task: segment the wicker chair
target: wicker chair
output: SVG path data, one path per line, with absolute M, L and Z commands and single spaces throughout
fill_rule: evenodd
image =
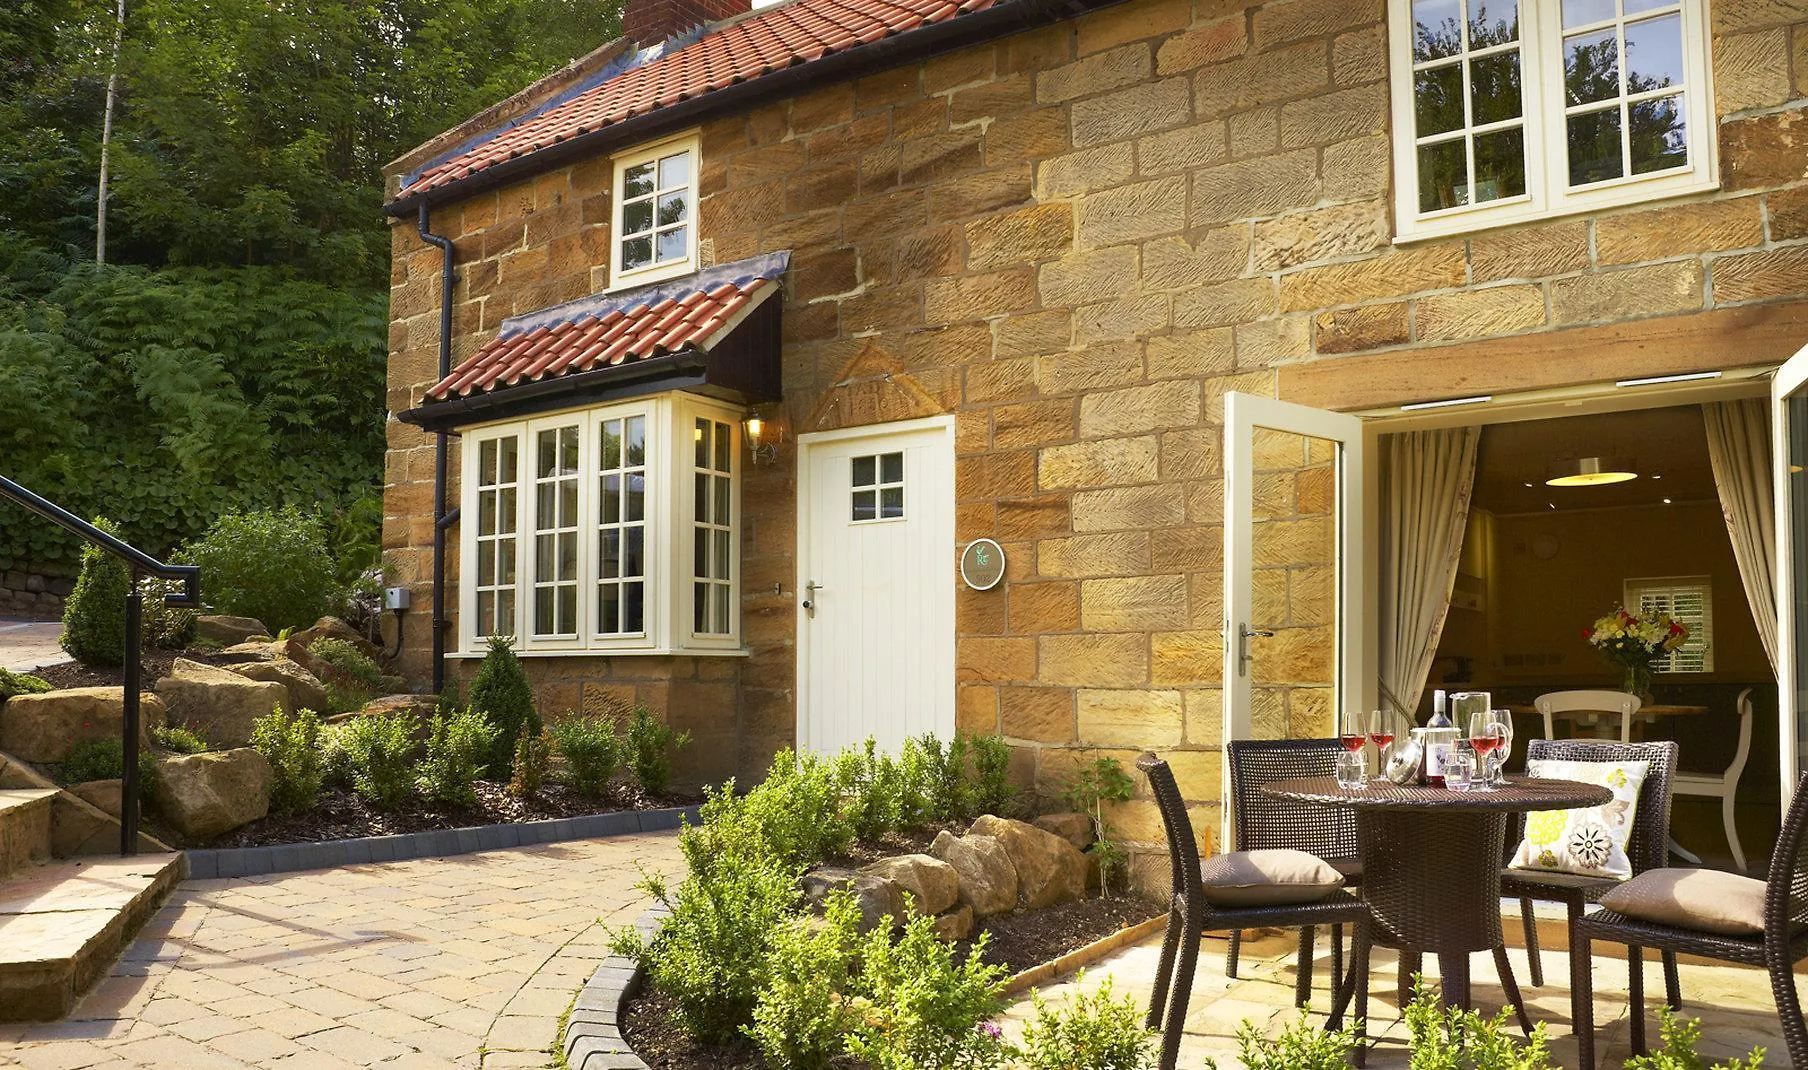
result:
M 1150 753 L 1138 759 L 1137 766 L 1149 779 L 1169 843 L 1172 888 L 1169 916 L 1147 1019 L 1148 1027 L 1162 1031 L 1161 1070 L 1175 1070 L 1202 933 L 1246 928 L 1353 924 L 1351 983 L 1334 984 L 1335 995 L 1327 1029 L 1339 1028 L 1354 987 L 1365 987 L 1369 947 L 1366 904 L 1342 889 L 1317 902 L 1281 906 L 1223 908 L 1211 906 L 1205 899 L 1200 857 L 1192 824 L 1169 765 Z
M 1580 944 L 1582 958 L 1580 1003 L 1585 1016 L 1576 1020 L 1580 1059 L 1584 1066 L 1593 1066 L 1593 1006 L 1589 955 L 1591 939 L 1628 946 L 1632 1049 L 1636 1055 L 1646 1053 L 1641 948 L 1656 948 L 1670 955 L 1679 953 L 1767 968 L 1791 1064 L 1808 1068 L 1808 1028 L 1793 978 L 1793 966 L 1808 955 L 1808 776 L 1800 780 L 1771 857 L 1765 897 L 1764 935 L 1749 937 L 1726 936 L 1635 920 L 1605 909 L 1582 919 Z
M 1344 751 L 1338 739 L 1232 740 L 1228 749 L 1236 848 L 1241 849 L 1292 848 L 1315 854 L 1343 874 L 1347 885 L 1360 885 L 1362 872 L 1357 850 L 1355 812 L 1270 797 L 1260 791 L 1262 784 L 1277 780 L 1334 775 L 1337 755 Z M 1306 923 L 1300 927 L 1295 1003 L 1303 1005 L 1310 995 L 1316 927 Z M 1226 976 L 1236 978 L 1239 964 L 1241 931 L 1232 930 L 1227 951 Z M 1332 969 L 1334 980 L 1342 974 L 1342 925 L 1332 925 Z
M 1634 874 L 1662 866 L 1666 863 L 1672 793 L 1672 778 L 1677 764 L 1677 745 L 1673 742 L 1621 743 L 1609 741 L 1533 739 L 1528 742 L 1527 759 L 1598 762 L 1647 760 L 1649 767 L 1641 792 L 1626 852 Z M 1586 947 L 1577 927 L 1586 907 L 1620 884 L 1618 880 L 1576 874 L 1507 868 L 1502 875 L 1502 897 L 1519 899 L 1532 987 L 1544 984 L 1533 905 L 1535 900 L 1561 903 L 1567 907 L 1571 973 L 1572 1022 L 1580 1021 L 1584 1010 L 1579 994 Z M 1674 1010 L 1682 1004 L 1674 953 L 1663 953 L 1668 1003 Z M 1516 848 L 1522 838 L 1524 818 L 1520 818 L 1521 835 L 1510 839 L 1509 849 Z

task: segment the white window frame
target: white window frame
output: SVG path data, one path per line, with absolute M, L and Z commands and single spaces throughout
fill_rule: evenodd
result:
M 462 519 L 459 525 L 458 652 L 453 657 L 478 657 L 487 651 L 487 638 L 476 635 L 477 492 L 481 441 L 517 436 L 517 577 L 513 636 L 522 655 L 602 655 L 745 654 L 741 639 L 741 486 L 744 474 L 740 409 L 696 396 L 674 392 L 601 406 L 462 428 L 460 502 Z M 639 415 L 647 420 L 644 632 L 630 635 L 597 634 L 600 504 L 598 443 L 604 421 Z M 537 637 L 532 634 L 535 555 L 534 441 L 539 430 L 575 425 L 579 427 L 577 636 Z M 731 431 L 730 633 L 723 635 L 693 635 L 691 565 L 693 518 L 694 454 L 691 450 L 693 421 L 702 416 L 728 425 Z
M 1642 616 L 1644 611 L 1642 596 L 1648 592 L 1668 593 L 1687 588 L 1698 588 L 1702 591 L 1703 607 L 1701 626 L 1691 633 L 1689 642 L 1684 648 L 1671 652 L 1654 666 L 1655 671 L 1668 674 L 1697 675 L 1713 673 L 1714 664 L 1713 589 L 1711 576 L 1634 577 L 1624 579 L 1622 604 L 1628 611 Z M 1676 657 L 1697 641 L 1702 647 L 1702 665 L 1701 669 L 1680 669 L 1676 667 Z
M 1707 0 L 1680 0 L 1686 125 L 1689 151 L 1688 167 L 1643 175 L 1630 175 L 1572 189 L 1568 186 L 1561 0 L 1519 0 L 1522 110 L 1526 163 L 1525 195 L 1428 212 L 1420 212 L 1414 82 L 1413 40 L 1415 31 L 1410 0 L 1389 0 L 1389 48 L 1395 188 L 1396 240 L 1402 242 L 1451 235 L 1709 191 L 1718 188 L 1717 133 L 1712 82 Z
M 700 136 L 694 131 L 629 151 L 614 158 L 611 190 L 610 291 L 619 290 L 683 276 L 698 271 L 699 188 L 701 171 Z M 686 228 L 686 255 L 681 259 L 662 263 L 657 261 L 633 270 L 623 270 L 621 258 L 624 208 L 623 185 L 628 168 L 687 150 L 691 159 L 689 222 Z

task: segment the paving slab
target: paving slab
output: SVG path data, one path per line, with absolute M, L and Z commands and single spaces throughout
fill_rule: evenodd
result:
M 58 642 L 61 632 L 61 622 L 20 621 L 0 619 L 0 667 L 19 672 L 34 672 L 41 669 L 69 663 L 72 659 L 62 650 Z

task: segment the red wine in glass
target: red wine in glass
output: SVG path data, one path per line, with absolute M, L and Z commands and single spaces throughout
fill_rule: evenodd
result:
M 1340 736 L 1341 743 L 1345 750 L 1352 753 L 1360 752 L 1365 742 L 1365 736 L 1360 733 L 1351 734 L 1346 732 Z
M 1479 756 L 1485 757 L 1494 750 L 1501 741 L 1499 735 L 1469 736 L 1469 742 Z

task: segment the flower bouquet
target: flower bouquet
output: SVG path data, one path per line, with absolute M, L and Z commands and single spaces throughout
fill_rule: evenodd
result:
M 1624 670 L 1624 690 L 1649 701 L 1655 662 L 1684 645 L 1689 635 L 1688 628 L 1667 613 L 1643 617 L 1621 608 L 1597 620 L 1583 631 L 1583 637 L 1610 661 Z

